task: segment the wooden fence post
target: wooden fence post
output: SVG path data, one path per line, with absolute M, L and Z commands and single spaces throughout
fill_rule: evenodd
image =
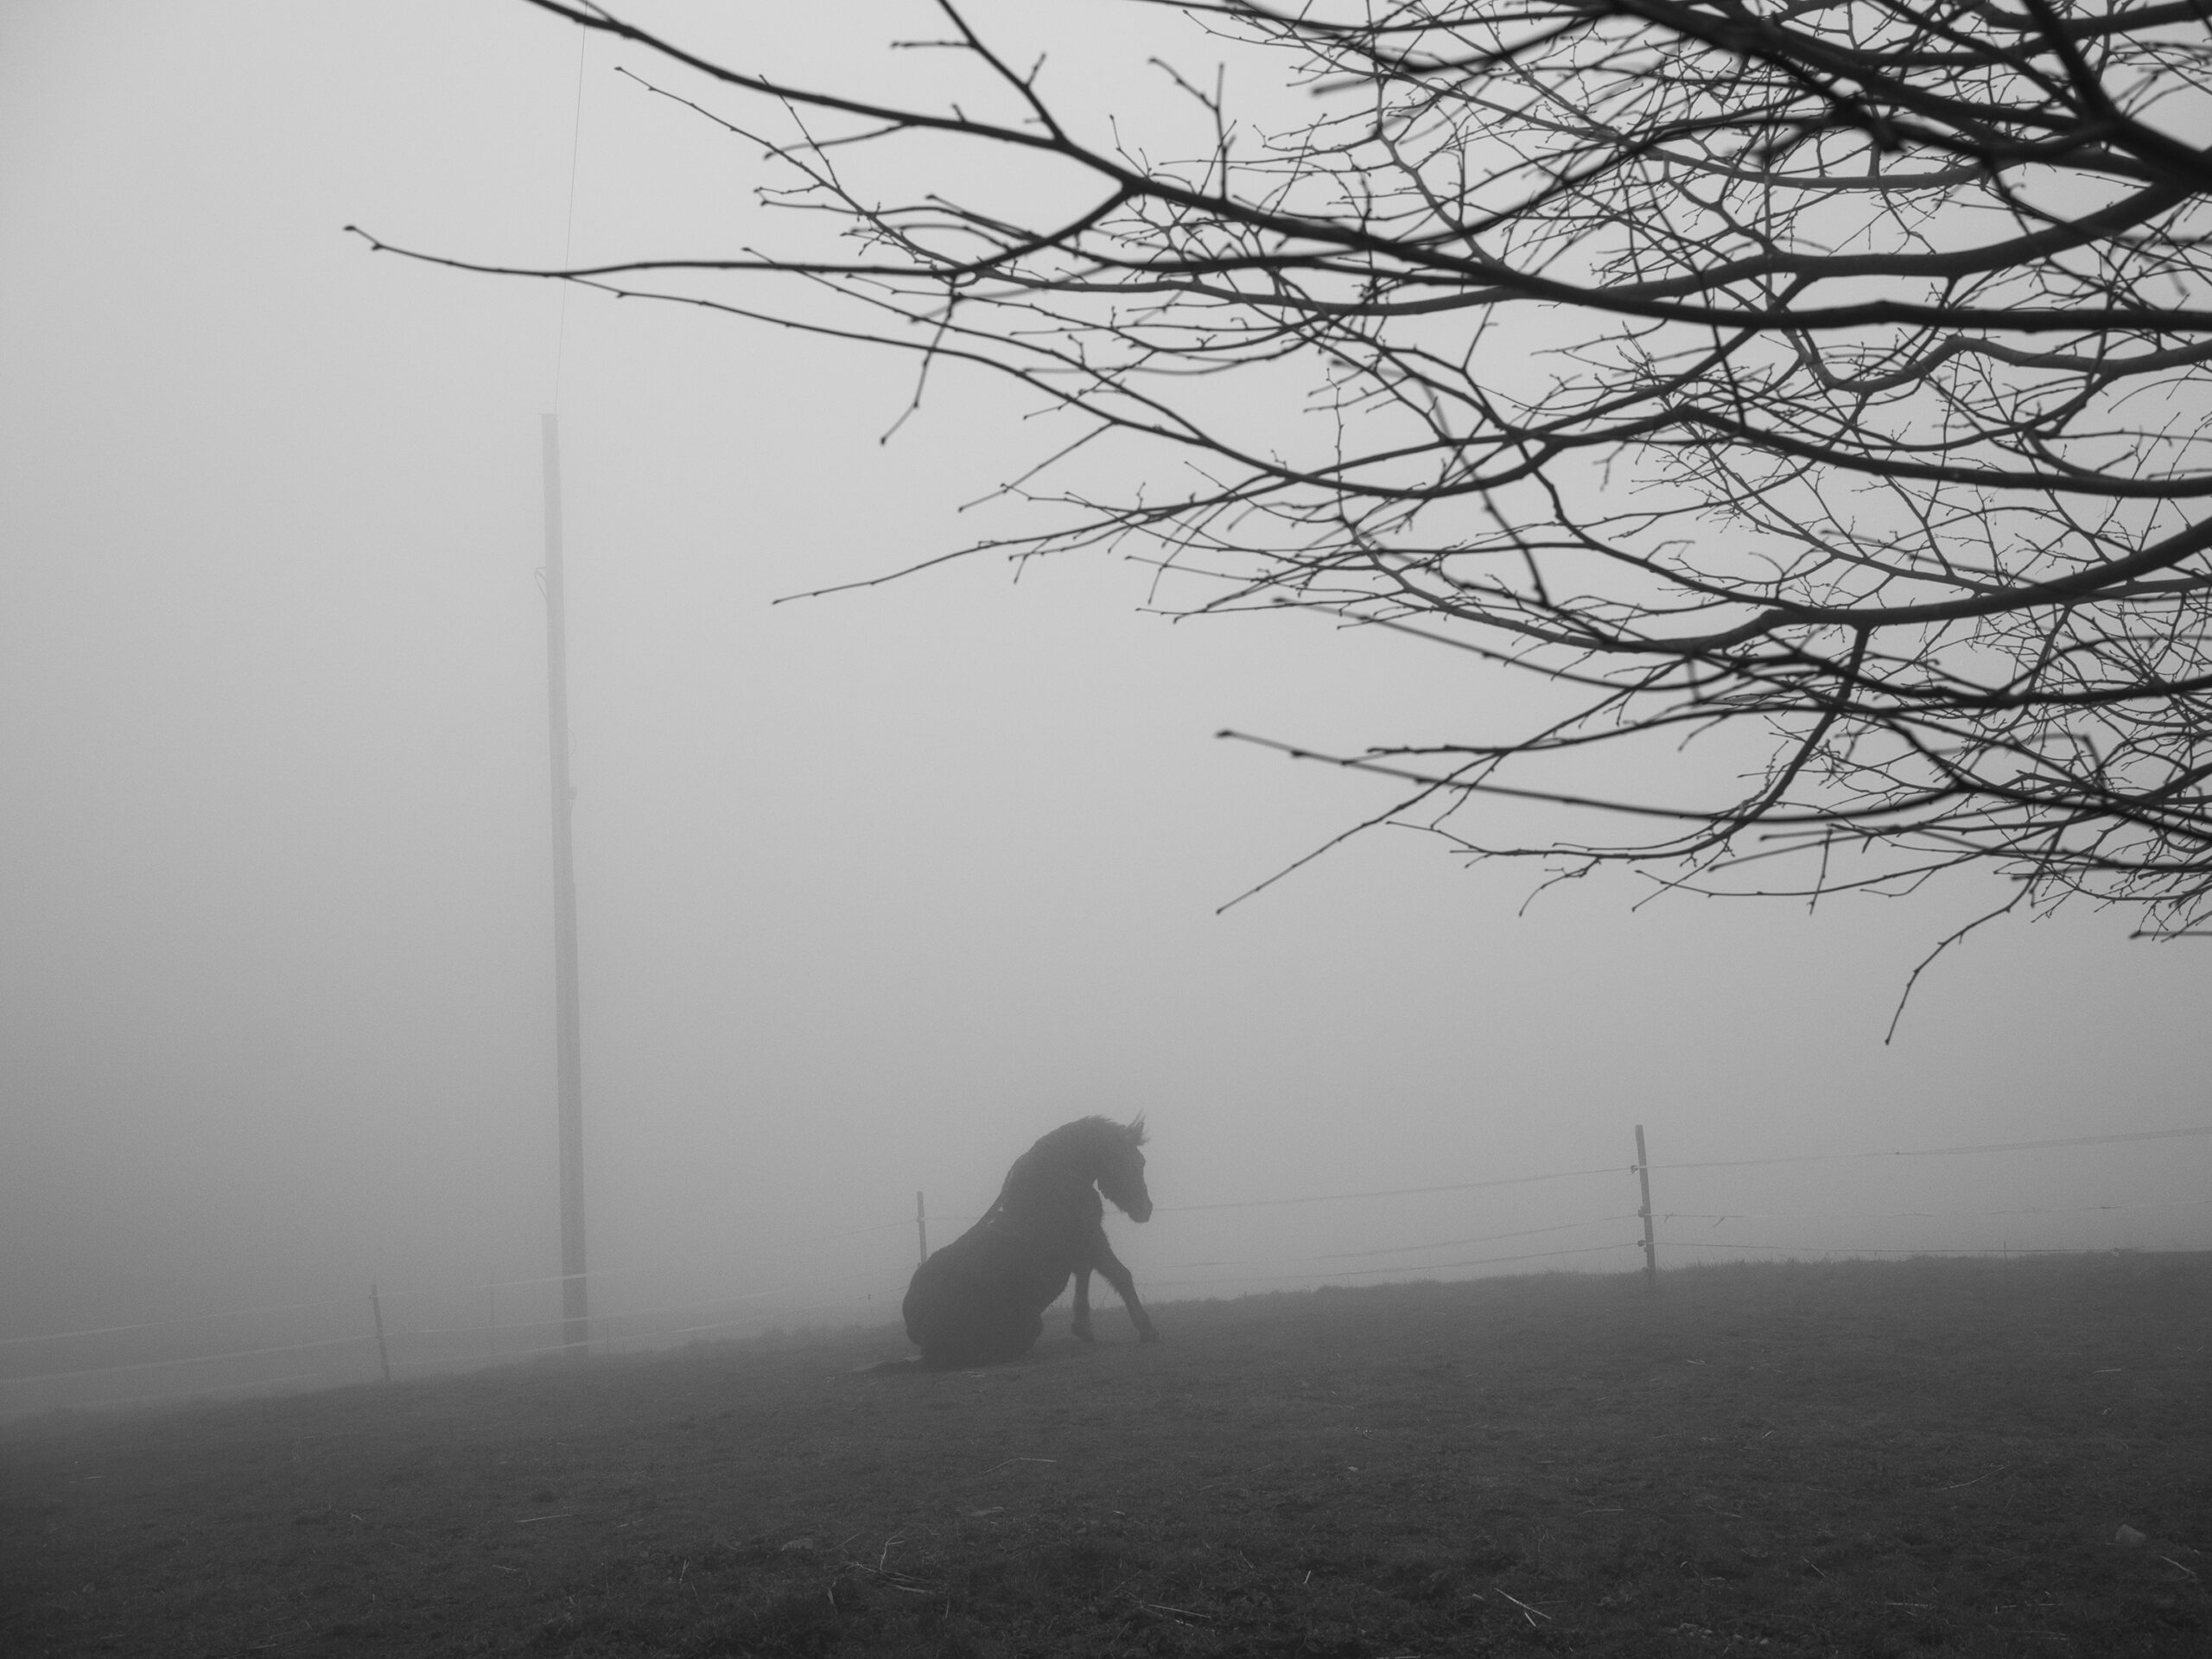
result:
M 378 1346 L 383 1381 L 388 1384 L 392 1381 L 380 1307 L 378 1286 L 372 1282 L 372 1303 L 376 1339 Z
M 1645 1139 L 1643 1126 L 1637 1124 L 1635 1130 L 1637 1172 L 1640 1183 L 1642 1205 L 1639 1211 L 1643 1223 L 1648 1288 L 1656 1290 L 1656 1244 Z
M 926 1226 L 923 1193 L 918 1191 L 916 1197 L 916 1216 L 918 1232 L 918 1264 L 926 1262 L 929 1254 L 926 1238 Z

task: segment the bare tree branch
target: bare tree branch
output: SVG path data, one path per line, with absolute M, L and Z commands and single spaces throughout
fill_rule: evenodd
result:
M 1417 823 L 1468 855 L 1549 857 L 1567 874 L 1618 861 L 1704 891 L 1790 892 L 1777 860 L 1813 859 L 1813 892 L 1906 888 L 1961 865 L 1993 865 L 2020 884 L 2007 909 L 2082 895 L 2133 907 L 2148 933 L 2201 933 L 2212 920 L 2212 15 L 2198 5 L 2037 0 L 1348 0 L 1306 5 L 1122 0 L 1205 51 L 1311 95 L 1306 115 L 1270 127 L 1237 117 L 1217 73 L 1172 68 L 1182 141 L 1091 117 L 945 3 L 936 8 L 965 103 L 886 102 L 717 61 L 582 0 L 523 3 L 635 46 L 709 90 L 676 97 L 784 174 L 761 198 L 795 214 L 791 245 L 556 270 L 412 253 L 463 269 L 539 276 L 853 338 L 1005 376 L 1069 424 L 1052 464 L 1008 486 L 1032 527 L 969 550 L 1014 556 L 1107 550 L 1198 584 L 1191 610 L 1298 607 L 1468 653 L 1471 673 L 1532 676 L 1526 724 L 1348 756 L 1255 739 L 1411 787 L 1377 823 Z M 1454 805 L 1497 797 L 1592 809 L 1617 839 L 1483 847 L 1457 826 Z M 925 194 L 901 186 L 925 143 L 1046 164 L 1020 190 L 986 191 L 981 168 L 944 162 Z M 798 277 L 805 302 L 722 289 Z

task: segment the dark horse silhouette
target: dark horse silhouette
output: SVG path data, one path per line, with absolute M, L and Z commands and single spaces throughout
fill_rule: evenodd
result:
M 928 1368 L 955 1368 L 1010 1361 L 1027 1352 L 1042 1332 L 1042 1313 L 1075 1277 L 1073 1331 L 1079 1340 L 1092 1341 L 1088 1290 L 1092 1272 L 1102 1274 L 1121 1295 L 1142 1342 L 1159 1339 L 1127 1268 L 1110 1250 L 1103 1225 L 1103 1195 L 1141 1224 L 1153 1212 L 1144 1178 L 1142 1115 L 1125 1126 L 1099 1116 L 1080 1119 L 1046 1134 L 1014 1162 L 992 1208 L 967 1232 L 925 1260 L 912 1278 L 902 1310 L 906 1329 Z

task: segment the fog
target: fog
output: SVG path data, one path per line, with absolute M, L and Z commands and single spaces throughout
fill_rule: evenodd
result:
M 1885 1043 L 1907 976 L 1938 939 L 2004 896 L 1992 877 L 1806 907 L 1658 897 L 1626 875 L 1535 893 L 1530 867 L 1466 867 L 1415 835 L 1364 835 L 1225 912 L 1222 906 L 1387 802 L 1373 784 L 1215 739 L 1224 727 L 1323 745 L 1445 736 L 1493 686 L 1442 654 L 1287 616 L 1168 621 L 1134 566 L 960 562 L 865 592 L 773 604 L 953 550 L 976 532 L 973 503 L 1031 452 L 1016 400 L 952 376 L 886 442 L 912 390 L 907 368 L 860 348 L 677 310 L 460 274 L 374 254 L 341 226 L 470 257 L 556 260 L 573 223 L 578 257 L 618 251 L 655 210 L 749 190 L 758 159 L 615 74 L 570 31 L 514 3 L 15 4 L 0 10 L 0 1338 L 316 1304 L 315 1320 L 183 1328 L 206 1353 L 355 1332 L 377 1283 L 396 1333 L 494 1323 L 483 1352 L 527 1351 L 559 1268 L 538 417 L 557 405 L 563 438 L 591 1294 L 607 1343 L 895 1318 L 925 1193 L 934 1243 L 988 1204 L 1013 1156 L 1073 1116 L 1147 1114 L 1154 1219 L 1109 1232 L 1159 1299 L 1434 1272 L 1636 1268 L 1633 1127 L 1649 1134 L 1662 1266 L 1735 1253 L 2212 1246 L 2212 1139 L 1670 1172 L 1666 1165 L 1940 1148 L 2200 1127 L 2212 950 L 2128 941 L 2126 917 L 2081 906 L 1981 930 L 1930 970 Z M 192 1389 L 146 1335 L 114 1347 L 0 1346 L 0 1409 Z M 1273 1202 L 1586 1171 L 1571 1180 L 1311 1204 Z M 23 1376 L 130 1363 L 145 1370 L 58 1394 Z

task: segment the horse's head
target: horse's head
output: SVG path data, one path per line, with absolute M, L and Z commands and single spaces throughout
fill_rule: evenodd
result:
M 1096 1185 L 1101 1194 L 1138 1223 L 1147 1222 L 1154 1208 L 1144 1179 L 1145 1160 L 1141 1149 L 1146 1137 L 1142 1113 L 1127 1125 L 1105 1122 L 1100 1138 L 1100 1158 Z

